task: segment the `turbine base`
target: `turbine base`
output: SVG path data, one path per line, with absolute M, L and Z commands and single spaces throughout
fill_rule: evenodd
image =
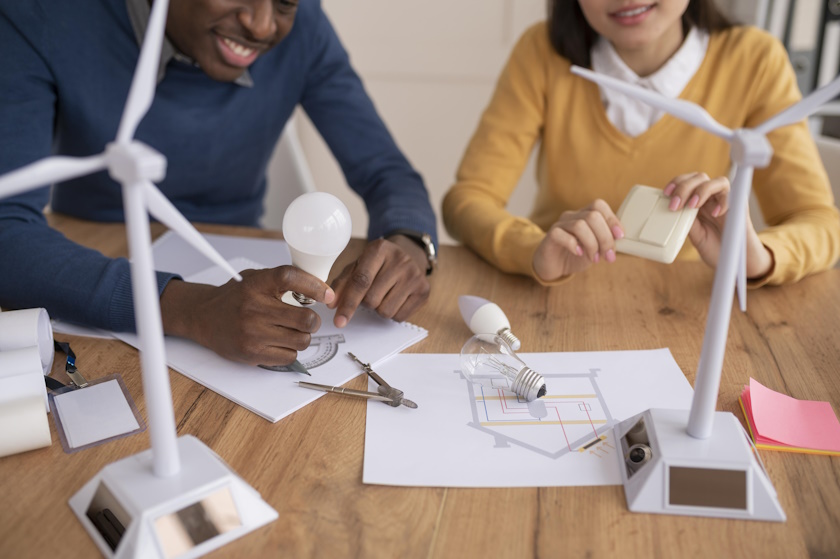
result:
M 730 412 L 716 412 L 711 436 L 706 439 L 693 438 L 686 432 L 689 410 L 650 409 L 616 425 L 614 430 L 621 452 L 617 453 L 628 507 L 631 511 L 652 513 L 782 522 L 787 520 L 774 489 L 755 449 L 737 418 Z
M 185 436 L 177 440 L 182 464 L 180 471 L 172 477 L 156 477 L 152 470 L 152 452 L 148 450 L 107 465 L 69 500 L 70 506 L 105 558 L 151 557 L 156 558 L 191 558 L 203 555 L 276 519 L 278 513 L 263 500 L 257 492 L 236 475 L 222 459 L 195 437 Z

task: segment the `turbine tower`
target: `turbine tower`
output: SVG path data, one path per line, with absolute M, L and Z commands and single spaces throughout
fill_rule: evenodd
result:
M 773 158 L 773 149 L 766 137 L 772 130 L 801 121 L 840 93 L 840 77 L 752 129 L 745 128 L 732 130 L 719 123 L 703 108 L 685 100 L 668 98 L 647 89 L 573 65 L 572 73 L 646 103 L 725 140 L 730 144 L 735 171 L 730 194 L 730 207 L 724 229 L 695 384 L 695 392 L 688 418 L 676 410 L 649 410 L 616 426 L 615 433 L 627 456 L 636 436 L 630 431 L 643 432 L 643 444 L 651 447 L 652 458 L 636 470 L 625 469 L 625 455 L 621 457 L 625 490 L 630 509 L 639 511 L 772 520 L 784 520 L 784 514 L 762 466 L 758 469 L 757 454 L 746 447 L 736 432 L 743 430 L 733 414 L 715 411 L 719 388 L 734 292 L 737 277 L 742 307 L 745 310 L 745 242 L 746 218 L 754 168 L 765 168 Z M 697 485 L 701 479 L 713 480 L 706 484 L 709 491 L 721 490 L 721 500 L 712 505 L 702 504 L 702 496 L 689 496 L 682 502 L 668 504 L 660 493 L 668 486 L 670 497 L 692 484 Z M 726 498 L 727 490 L 730 495 L 744 495 L 744 506 L 733 506 Z M 705 470 L 705 479 L 702 472 L 672 473 L 678 462 L 683 470 Z M 743 472 L 744 479 L 726 472 Z M 673 485 L 679 478 L 684 480 L 680 486 Z

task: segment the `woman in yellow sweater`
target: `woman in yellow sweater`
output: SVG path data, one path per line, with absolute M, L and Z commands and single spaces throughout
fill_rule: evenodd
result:
M 702 105 L 718 121 L 730 128 L 753 127 L 802 98 L 785 50 L 775 39 L 757 28 L 731 26 L 708 0 L 664 0 L 627 3 L 619 0 L 554 0 L 548 21 L 529 28 L 516 45 L 458 169 L 457 181 L 443 200 L 443 220 L 449 233 L 504 271 L 528 275 L 545 284 L 557 282 L 592 265 L 615 261 L 614 241 L 624 234 L 614 213 L 634 183 L 664 188 L 674 211 L 687 206 L 701 208 L 680 257 L 701 257 L 708 265 L 716 266 L 729 195 L 729 145 L 723 140 L 665 114 L 571 74 L 572 63 Z M 829 268 L 840 256 L 840 220 L 823 166 L 805 121 L 776 130 L 767 136 L 776 154 L 768 168 L 755 170 L 753 187 L 768 227 L 758 234 L 750 222 L 747 233 L 747 275 L 752 286 L 795 282 L 806 275 Z M 530 219 L 513 216 L 504 208 L 537 142 L 539 190 Z

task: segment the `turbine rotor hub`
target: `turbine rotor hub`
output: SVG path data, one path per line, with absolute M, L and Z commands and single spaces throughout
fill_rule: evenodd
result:
M 773 156 L 773 149 L 766 137 L 762 134 L 750 129 L 739 129 L 734 131 L 734 135 L 731 141 L 731 154 L 732 160 L 740 166 L 751 166 L 757 168 L 763 168 L 768 166 Z
M 162 181 L 166 174 L 167 161 L 165 156 L 144 143 L 135 140 L 128 143 L 111 143 L 106 146 L 106 153 L 109 174 L 115 181 L 125 184 L 147 181 L 156 183 Z

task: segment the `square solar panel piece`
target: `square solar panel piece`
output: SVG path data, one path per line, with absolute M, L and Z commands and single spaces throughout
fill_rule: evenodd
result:
M 699 209 L 684 208 L 679 211 L 672 211 L 668 209 L 670 198 L 664 195 L 662 190 L 647 186 L 636 185 L 631 190 L 616 213 L 625 232 L 625 237 L 616 241 L 616 251 L 666 263 L 672 263 L 682 247 Z

